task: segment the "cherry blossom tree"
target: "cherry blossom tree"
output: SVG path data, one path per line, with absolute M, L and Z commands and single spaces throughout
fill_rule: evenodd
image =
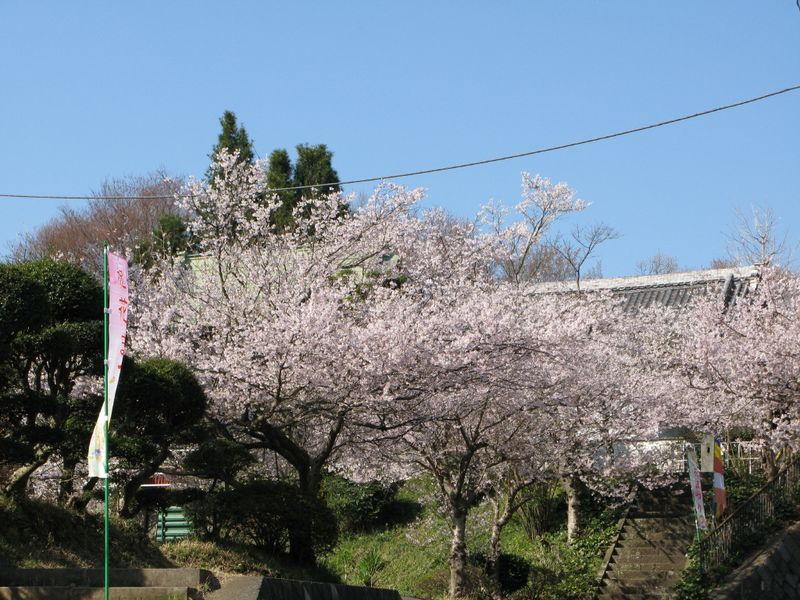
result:
M 672 370 L 672 385 L 683 392 L 684 399 L 676 416 L 681 416 L 684 424 L 697 430 L 720 432 L 733 427 L 744 427 L 752 431 L 767 452 L 765 456 L 767 471 L 775 474 L 774 455 L 781 448 L 798 448 L 798 402 L 800 363 L 797 341 L 800 330 L 800 280 L 797 275 L 774 268 L 763 268 L 757 280 L 751 281 L 747 294 L 729 298 L 726 304 L 721 293 L 711 294 L 694 300 L 691 310 L 671 325 L 672 336 L 682 342 L 672 345 L 660 360 L 663 366 Z
M 294 471 L 302 494 L 317 496 L 324 468 L 339 458 L 356 422 L 371 419 L 372 412 L 363 389 L 364 349 L 356 345 L 370 288 L 388 285 L 397 266 L 390 255 L 420 194 L 389 186 L 379 188 L 371 199 L 356 212 L 342 214 L 340 194 L 309 200 L 296 207 L 296 221 L 305 225 L 284 233 L 275 232 L 271 217 L 281 204 L 278 198 L 263 197 L 263 166 L 237 162 L 234 155 L 220 153 L 215 183 L 191 182 L 186 210 L 195 216 L 189 224 L 203 254 L 189 265 L 165 261 L 153 272 L 140 274 L 138 294 L 142 301 L 132 342 L 144 353 L 183 359 L 197 371 L 212 402 L 212 415 L 250 449 L 262 448 L 277 453 Z M 298 560 L 313 561 L 308 540 L 292 539 L 289 552 Z
M 467 591 L 465 534 L 469 512 L 487 497 L 498 498 L 498 491 L 516 470 L 527 481 L 581 463 L 569 458 L 569 451 L 587 453 L 592 464 L 598 445 L 631 429 L 606 423 L 615 419 L 614 411 L 631 403 L 631 395 L 617 382 L 622 369 L 614 326 L 627 322 L 610 298 L 536 294 L 531 288 L 497 280 L 492 265 L 502 261 L 504 253 L 517 252 L 518 246 L 506 244 L 509 235 L 527 238 L 518 224 L 512 234 L 500 228 L 486 235 L 434 226 L 435 220 L 423 221 L 408 254 L 419 252 L 423 271 L 412 274 L 392 302 L 377 305 L 373 310 L 390 312 L 371 316 L 371 333 L 376 344 L 383 339 L 403 340 L 369 374 L 377 381 L 383 381 L 384 411 L 381 422 L 403 424 L 406 428 L 390 448 L 392 458 L 433 475 L 452 528 L 449 595 L 462 596 Z M 517 505 L 513 487 L 495 516 L 489 562 L 499 554 L 500 532 Z M 595 410 L 602 400 L 607 404 L 600 418 Z
M 544 408 L 539 418 L 544 420 L 538 451 L 549 458 L 545 473 L 539 473 L 539 479 L 560 479 L 567 498 L 567 532 L 569 540 L 573 540 L 580 530 L 581 489 L 587 484 L 597 493 L 619 496 L 626 492 L 630 481 L 646 476 L 646 456 L 625 452 L 625 446 L 656 431 L 654 408 L 662 399 L 639 364 L 641 357 L 635 334 L 641 324 L 622 311 L 619 300 L 610 295 L 564 292 L 537 294 L 536 302 L 529 302 L 529 310 L 541 312 L 543 321 L 529 335 L 549 338 L 549 362 L 539 361 L 539 367 L 548 369 L 550 384 L 538 387 L 539 400 Z
M 450 521 L 452 532 L 449 560 L 450 570 L 449 594 L 462 597 L 466 592 L 466 531 L 469 512 L 483 500 L 515 448 L 528 442 L 535 421 L 524 414 L 534 399 L 524 392 L 537 386 L 537 378 L 531 357 L 540 350 L 519 334 L 519 310 L 525 299 L 522 294 L 500 294 L 461 285 L 457 302 L 395 302 L 394 313 L 397 319 L 377 319 L 373 327 L 384 327 L 376 336 L 405 341 L 379 367 L 376 377 L 384 377 L 384 412 L 381 416 L 386 423 L 407 427 L 387 449 L 395 460 L 408 465 L 408 469 L 430 473 L 438 485 L 442 506 Z

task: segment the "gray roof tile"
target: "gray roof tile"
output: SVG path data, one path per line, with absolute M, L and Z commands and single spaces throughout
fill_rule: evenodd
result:
M 734 301 L 756 285 L 758 270 L 753 266 L 744 267 L 724 269 L 714 269 L 659 275 L 613 278 L 586 280 L 580 283 L 580 291 L 586 292 L 609 291 L 616 295 L 625 297 L 624 308 L 625 312 L 633 312 L 656 305 L 679 307 L 685 305 L 696 293 L 705 294 L 712 290 L 716 290 L 725 295 L 726 302 Z M 534 294 L 564 293 L 575 292 L 577 288 L 575 282 L 536 283 L 532 288 Z

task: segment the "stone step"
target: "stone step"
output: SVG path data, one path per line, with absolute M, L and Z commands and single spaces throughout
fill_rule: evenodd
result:
M 654 513 L 656 517 L 661 514 L 674 514 L 678 516 L 684 517 L 692 515 L 692 508 L 691 504 L 678 501 L 670 501 L 659 503 L 634 503 L 630 508 L 630 513 L 636 514 L 640 512 L 647 513 Z
M 665 532 L 630 529 L 623 529 L 619 537 L 620 541 L 637 540 L 648 542 L 656 542 L 665 541 L 670 542 L 691 543 L 692 535 L 687 536 L 685 533 Z
M 684 565 L 686 561 L 685 552 L 668 552 L 661 548 L 652 548 L 640 547 L 638 548 L 618 548 L 613 551 L 611 559 L 614 563 L 641 562 L 661 562 Z
M 696 534 L 694 528 L 685 527 L 677 525 L 672 527 L 666 526 L 653 527 L 643 526 L 635 522 L 627 522 L 620 531 L 621 534 L 640 534 L 644 536 L 651 534 L 664 534 L 693 540 Z
M 601 592 L 631 595 L 632 594 L 642 595 L 646 597 L 661 597 L 659 596 L 671 597 L 674 592 L 674 587 L 677 581 L 671 582 L 666 582 L 663 584 L 643 582 L 630 582 L 611 580 L 607 580 L 601 590 Z
M 619 548 L 634 550 L 644 550 L 649 549 L 671 553 L 685 553 L 691 542 L 684 540 L 672 540 L 668 539 L 658 540 L 649 540 L 636 537 L 631 537 L 624 539 L 619 539 L 617 543 Z
M 684 554 L 691 543 L 685 540 L 648 540 L 635 537 L 622 540 L 618 540 L 617 549 L 627 552 L 649 553 Z
M 627 570 L 624 565 L 615 564 L 610 566 L 606 572 L 610 577 L 617 579 L 623 578 L 644 579 L 650 579 L 654 581 L 662 579 L 669 579 L 682 570 L 673 565 L 667 564 L 663 569 L 653 570 L 655 569 L 645 570 Z
M 694 516 L 691 514 L 683 514 L 676 517 L 643 517 L 636 520 L 647 525 L 653 524 L 657 524 L 661 522 L 675 522 L 684 523 L 693 527 L 695 522 Z M 629 520 L 631 520 L 629 516 Z
M 616 548 L 624 555 L 633 554 L 676 556 L 683 556 L 687 551 L 690 544 L 674 541 L 669 541 L 663 540 L 659 543 L 651 542 L 644 540 L 626 540 L 619 541 Z
M 671 599 L 674 595 L 671 593 L 643 593 L 621 592 L 605 592 L 596 596 L 597 600 L 650 600 Z
M 625 527 L 630 527 L 643 530 L 662 531 L 672 531 L 684 533 L 688 532 L 693 534 L 695 531 L 694 521 L 684 517 L 664 518 L 647 518 L 626 519 Z
M 637 561 L 626 561 L 621 563 L 611 562 L 608 567 L 608 572 L 623 573 L 649 573 L 672 571 L 681 571 L 685 566 L 685 559 L 681 562 L 666 560 L 656 560 L 654 557 L 649 560 Z
M 665 518 L 683 518 L 685 515 L 679 512 L 675 512 L 665 513 L 656 509 L 655 511 L 639 512 L 630 512 L 628 516 L 633 519 L 652 518 L 664 517 Z
M 677 540 L 683 542 L 691 542 L 694 538 L 694 534 L 683 531 L 654 531 L 651 529 L 638 529 L 634 527 L 625 526 L 620 533 L 620 539 L 627 540 L 666 541 L 670 541 Z
M 617 593 L 646 595 L 648 597 L 657 597 L 661 594 L 671 598 L 674 593 L 674 589 L 680 579 L 676 579 L 661 583 L 657 583 L 641 581 L 636 581 L 608 580 L 609 591 L 613 590 Z M 611 588 L 612 585 L 616 585 L 619 587 Z
M 633 592 L 605 591 L 607 592 L 600 592 L 596 597 L 597 600 L 671 600 L 675 595 L 671 592 L 652 592 L 652 591 L 643 593 Z
M 598 599 L 612 599 L 616 600 L 621 599 L 629 600 L 660 599 L 667 599 L 672 598 L 673 594 L 671 589 L 661 589 L 657 590 L 653 589 L 642 590 L 635 586 L 621 585 L 615 582 L 604 582 L 597 594 Z
M 678 518 L 682 519 L 686 518 L 693 519 L 693 513 L 691 505 L 685 505 L 681 503 L 670 503 L 662 505 L 655 504 L 641 505 L 634 505 L 629 509 L 628 516 L 632 518 L 650 518 L 654 519 L 663 518 Z
M 607 571 L 607 576 L 609 581 L 616 582 L 622 585 L 641 587 L 646 586 L 652 588 L 672 588 L 680 579 L 680 570 L 668 570 L 670 571 L 650 572 L 625 572 Z
M 695 533 L 695 527 L 677 522 L 663 522 L 656 524 L 646 524 L 636 520 L 627 520 L 623 527 L 622 532 L 663 533 L 668 533 L 677 534 L 683 536 L 693 536 Z
M 684 509 L 692 507 L 692 500 L 690 494 L 685 495 L 681 495 L 657 498 L 637 498 L 632 505 L 633 508 L 642 508 L 649 510 L 658 508 L 677 507 Z
M 9 586 L 0 588 L 0 600 L 39 600 L 43 599 L 52 600 L 104 600 L 104 587 L 49 586 Z M 185 587 L 111 587 L 109 591 L 109 600 L 188 600 L 190 588 Z
M 652 552 L 636 553 L 627 548 L 621 553 L 613 553 L 610 561 L 616 564 L 623 564 L 628 562 L 641 563 L 667 563 L 673 565 L 685 564 L 686 556 L 686 550 L 678 551 L 677 550 L 667 551 L 661 550 Z

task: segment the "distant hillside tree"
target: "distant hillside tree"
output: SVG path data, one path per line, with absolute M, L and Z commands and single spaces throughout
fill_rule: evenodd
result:
M 658 251 L 656 254 L 647 259 L 640 260 L 636 265 L 638 275 L 658 275 L 674 273 L 679 270 L 677 258 Z
M 133 248 L 142 241 L 148 241 L 164 215 L 175 214 L 174 196 L 179 193 L 183 185 L 183 179 L 170 176 L 162 169 L 145 175 L 110 179 L 104 182 L 99 189 L 91 194 L 94 198 L 83 208 L 63 207 L 58 215 L 33 233 L 25 236 L 12 251 L 12 259 L 18 262 L 48 258 L 68 261 L 99 277 L 102 269 L 102 250 L 104 241 L 108 241 L 112 247 L 121 249 Z M 108 199 L 123 197 L 136 199 Z
M 179 215 L 172 213 L 167 213 L 160 218 L 157 226 L 150 236 L 144 238 L 135 246 L 133 256 L 134 262 L 148 269 L 152 267 L 156 261 L 170 257 L 185 256 L 193 251 L 195 243 L 190 234 L 185 220 Z
M 778 267 L 789 267 L 792 257 L 792 248 L 787 245 L 787 235 L 785 230 L 781 225 L 779 217 L 769 208 L 761 208 L 753 206 L 749 215 L 740 210 L 735 210 L 737 224 L 728 235 L 727 251 L 730 259 L 740 265 L 752 264 L 756 265 Z
M 736 260 L 729 258 L 715 258 L 710 261 L 708 269 L 719 269 L 734 268 L 740 265 L 738 263 Z

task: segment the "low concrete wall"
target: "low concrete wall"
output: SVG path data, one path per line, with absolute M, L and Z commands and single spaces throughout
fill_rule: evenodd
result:
M 305 600 L 309 598 L 313 600 L 401 600 L 398 592 L 393 590 L 331 584 L 270 578 L 264 578 L 261 587 L 261 591 L 258 600 Z
M 32 587 L 0 587 L 0 600 L 104 600 L 105 595 L 103 587 Z M 183 587 L 114 587 L 109 590 L 109 600 L 189 600 L 189 588 Z
M 709 597 L 713 600 L 750 600 L 757 598 L 776 600 L 795 600 L 800 597 L 800 523 L 796 523 L 772 539 L 765 548 L 754 555 L 726 579 L 722 583 Z
M 393 590 L 271 578 L 256 576 L 236 576 L 225 580 L 221 588 L 205 596 L 213 600 L 401 600 L 400 594 Z M 104 583 L 104 569 L 32 569 L 0 568 L 0 598 L 68 598 L 72 599 L 95 598 L 96 591 L 87 588 L 102 588 Z M 176 593 L 179 588 L 198 588 L 205 582 L 216 583 L 209 572 L 197 569 L 111 569 L 109 575 L 110 583 L 119 598 L 133 598 L 137 592 L 143 597 L 144 588 L 152 588 L 152 592 L 157 594 L 156 589 L 172 588 Z M 120 588 L 136 588 L 129 591 Z M 44 588 L 52 588 L 48 593 Z M 72 595 L 59 595 L 67 592 Z
M 104 569 L 63 568 L 51 569 L 22 569 L 5 567 L 0 569 L 0 586 L 5 587 L 36 586 L 46 586 L 63 587 L 67 586 L 84 587 L 104 587 Z M 180 568 L 168 569 L 110 569 L 109 574 L 110 585 L 116 587 L 200 587 L 210 574 L 200 569 Z
M 230 578 L 224 582 L 221 588 L 207 596 L 211 600 L 401 600 L 401 596 L 397 591 L 378 588 L 372 588 L 262 577 L 244 576 Z

